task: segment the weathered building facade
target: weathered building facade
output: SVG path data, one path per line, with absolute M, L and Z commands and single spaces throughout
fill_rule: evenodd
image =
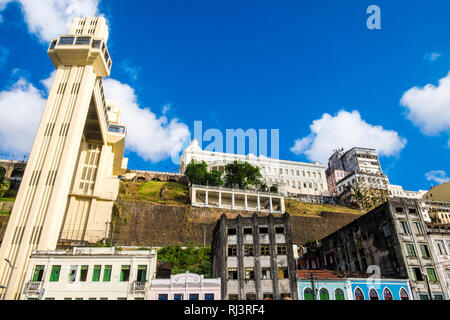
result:
M 411 290 L 415 299 L 433 299 L 438 299 L 443 296 L 447 289 L 443 286 L 444 280 L 436 271 L 437 261 L 431 249 L 430 239 L 425 231 L 427 227 L 423 220 L 417 200 L 402 198 L 389 198 L 388 201 L 330 235 L 324 238 L 315 252 L 311 251 L 305 255 L 311 255 L 310 260 L 317 259 L 317 267 L 331 270 L 352 271 L 379 271 L 381 276 L 411 279 Z
M 228 300 L 238 299 L 243 300 L 281 299 L 286 298 L 297 299 L 296 276 L 296 269 L 291 236 L 290 217 L 287 213 L 280 217 L 274 217 L 273 215 L 261 216 L 255 214 L 251 217 L 238 217 L 234 219 L 227 219 L 224 214 L 218 222 L 213 232 L 212 255 L 212 276 L 222 278 L 222 298 Z

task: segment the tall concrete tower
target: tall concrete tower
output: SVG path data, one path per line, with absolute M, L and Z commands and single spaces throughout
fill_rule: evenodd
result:
M 17 299 L 28 289 L 24 278 L 32 250 L 55 250 L 60 239 L 96 242 L 107 237 L 113 202 L 117 196 L 119 184 L 118 175 L 126 171 L 127 159 L 123 157 L 126 128 L 120 125 L 120 111 L 112 102 L 105 99 L 101 78 L 109 76 L 112 63 L 107 47 L 108 29 L 105 18 L 75 18 L 68 35 L 60 36 L 51 42 L 48 53 L 56 69 L 56 73 L 39 126 L 23 178 L 0 250 L 0 284 L 8 288 L 0 291 L 3 299 Z

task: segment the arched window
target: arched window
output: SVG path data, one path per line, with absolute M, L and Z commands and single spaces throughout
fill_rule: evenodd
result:
M 387 288 L 385 288 L 383 292 L 384 301 L 385 300 L 393 300 L 393 297 L 391 291 Z
M 335 290 L 335 300 L 345 300 L 345 296 L 343 290 L 342 290 L 338 288 L 338 289 Z
M 378 294 L 376 290 L 372 288 L 371 290 L 370 288 L 369 294 L 370 300 L 379 300 L 379 298 Z
M 322 288 L 319 293 L 320 297 L 320 300 L 329 300 L 329 293 L 327 289 L 323 288 Z
M 409 296 L 405 289 L 403 287 L 400 291 L 400 299 L 403 300 L 409 300 Z
M 365 300 L 364 297 L 364 295 L 361 289 L 360 288 L 356 288 L 355 291 L 355 300 Z
M 306 288 L 304 291 L 304 300 L 314 300 L 313 296 L 313 292 L 311 288 Z

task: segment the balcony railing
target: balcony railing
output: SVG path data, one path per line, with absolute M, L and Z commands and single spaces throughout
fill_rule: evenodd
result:
M 135 291 L 145 291 L 146 281 L 135 281 L 132 286 L 132 290 Z
M 40 289 L 42 285 L 42 282 L 35 282 L 31 281 L 30 283 L 29 281 L 26 287 L 26 291 L 29 292 L 39 292 Z
M 125 134 L 126 131 L 126 127 L 124 126 L 117 125 L 113 124 L 109 124 L 108 127 L 108 131 L 111 132 L 116 133 Z

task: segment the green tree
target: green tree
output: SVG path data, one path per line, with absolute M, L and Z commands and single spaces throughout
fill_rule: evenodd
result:
M 273 186 L 270 187 L 270 192 L 273 193 L 278 193 L 278 187 L 273 185 Z
M 172 267 L 172 274 L 176 274 L 183 273 L 187 271 L 194 273 L 202 274 L 206 277 L 211 277 L 211 249 L 209 246 L 203 247 L 196 247 L 192 244 L 189 244 L 188 247 L 183 249 L 180 245 L 171 245 L 161 248 L 158 252 L 158 260 L 166 263 L 170 263 Z
M 207 185 L 214 186 L 222 186 L 224 182 L 222 179 L 222 174 L 220 171 L 216 170 L 210 170 L 212 171 L 208 172 L 207 171 L 206 178 Z
M 235 161 L 234 162 L 226 165 L 225 168 L 225 185 L 232 188 L 247 189 L 250 185 L 258 187 L 262 184 L 261 181 L 261 175 L 259 167 L 252 166 L 252 165 L 246 162 L 243 163 Z
M 212 170 L 208 173 L 207 165 L 204 161 L 197 163 L 192 160 L 188 165 L 184 174 L 188 177 L 191 184 L 207 185 L 214 186 L 219 186 L 223 185 L 222 174 L 219 170 Z
M 206 184 L 207 174 L 207 165 L 203 160 L 201 163 L 197 163 L 192 160 L 188 165 L 186 169 L 185 174 L 189 179 L 191 185 L 194 184 L 204 185 Z
M 10 188 L 10 183 L 9 179 L 5 177 L 6 173 L 6 170 L 2 167 L 0 167 L 0 197 L 1 199 Z
M 370 188 L 362 184 L 357 183 L 356 185 L 351 187 L 349 191 L 350 192 L 349 201 L 351 203 L 357 205 L 362 212 L 367 212 L 375 208 L 383 203 L 387 201 L 387 197 L 388 195 L 387 190 L 381 189 L 376 189 Z

